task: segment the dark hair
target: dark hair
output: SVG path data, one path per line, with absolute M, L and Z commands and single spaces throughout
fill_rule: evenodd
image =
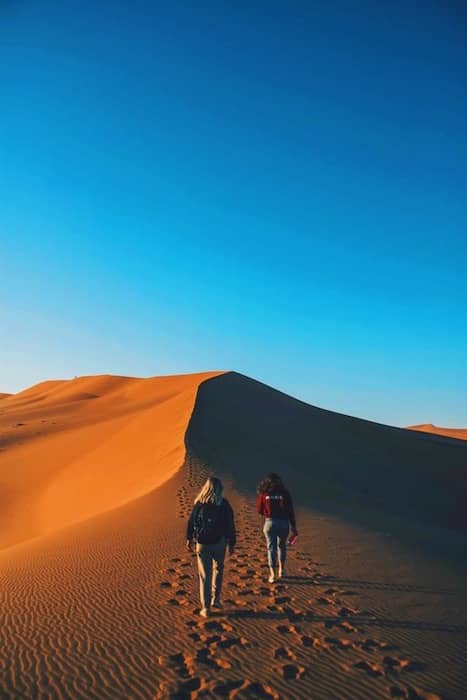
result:
M 258 493 L 270 493 L 274 491 L 286 491 L 285 487 L 279 475 L 275 473 L 269 473 L 260 483 L 258 487 Z

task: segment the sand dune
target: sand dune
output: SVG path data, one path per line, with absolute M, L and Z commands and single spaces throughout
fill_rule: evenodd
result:
M 229 373 L 201 386 L 195 411 L 188 435 L 190 444 L 206 457 L 213 455 L 222 461 L 242 486 L 253 488 L 261 473 L 269 469 L 288 472 L 291 483 L 306 505 L 311 497 L 314 504 L 338 503 L 347 504 L 350 499 L 353 503 L 418 520 L 427 524 L 467 529 L 467 444 L 448 442 L 428 435 L 387 426 L 339 414 L 305 404 L 254 380 L 234 373 Z
M 424 432 L 443 436 L 461 440 L 467 440 L 467 429 L 455 428 L 447 428 L 441 427 L 431 424 L 422 424 L 418 425 L 408 426 L 409 430 Z
M 12 395 L 8 393 L 4 393 L 0 392 L 0 400 L 4 398 L 6 398 Z
M 202 374 L 144 380 L 112 376 L 85 377 L 69 380 L 44 382 L 3 400 L 0 416 L 0 492 L 3 506 L 0 516 L 0 547 L 10 546 L 26 539 L 45 534 L 118 506 L 151 490 L 169 478 L 184 461 L 184 433 L 192 411 L 198 384 L 212 374 Z
M 358 698 L 457 699 L 467 696 L 466 665 L 467 605 L 465 560 L 453 561 L 452 553 L 465 554 L 465 500 L 467 444 L 372 423 L 314 408 L 234 372 L 145 379 L 103 376 L 43 383 L 2 400 L 0 411 L 0 487 L 1 508 L 0 594 L 0 698 L 218 698 L 351 699 Z M 208 473 L 221 475 L 236 513 L 239 536 L 238 550 L 227 564 L 223 613 L 205 621 L 198 617 L 197 579 L 192 556 L 184 550 L 184 529 L 194 496 Z M 278 469 L 292 488 L 298 507 L 299 543 L 289 556 L 289 578 L 273 587 L 265 582 L 265 552 L 258 518 L 254 511 L 254 487 L 265 470 Z

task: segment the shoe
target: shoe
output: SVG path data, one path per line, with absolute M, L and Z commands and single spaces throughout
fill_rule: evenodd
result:
M 222 609 L 222 605 L 220 601 L 212 601 L 211 605 L 211 609 L 219 610 Z
M 281 579 L 287 576 L 286 575 L 285 569 L 279 568 L 278 574 L 278 578 Z
M 269 583 L 274 583 L 276 580 L 276 575 L 274 571 L 275 570 L 270 570 L 270 574 L 268 580 Z
M 202 608 L 199 613 L 201 617 L 207 618 L 209 615 L 209 610 L 206 608 Z

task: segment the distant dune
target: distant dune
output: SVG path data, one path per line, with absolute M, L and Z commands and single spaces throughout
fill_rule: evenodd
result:
M 408 700 L 460 699 L 467 697 L 466 660 L 467 609 L 464 560 L 452 563 L 446 547 L 463 548 L 467 524 L 467 443 L 414 431 L 389 427 L 313 407 L 235 372 L 208 373 L 141 379 L 105 375 L 43 382 L 0 402 L 0 695 L 6 699 L 41 697 L 80 700 L 151 700 L 213 698 L 278 700 L 399 697 Z M 223 612 L 207 620 L 199 618 L 198 583 L 193 557 L 184 548 L 186 522 L 197 492 L 209 473 L 220 475 L 236 514 L 239 547 L 226 564 Z M 271 469 L 281 473 L 292 491 L 298 511 L 299 543 L 289 551 L 288 578 L 276 585 L 267 584 L 261 520 L 255 512 L 255 489 L 260 478 Z
M 441 427 L 431 424 L 422 424 L 418 425 L 408 426 L 407 430 L 412 430 L 445 436 L 461 440 L 467 440 L 467 429 L 455 428 L 445 428 Z

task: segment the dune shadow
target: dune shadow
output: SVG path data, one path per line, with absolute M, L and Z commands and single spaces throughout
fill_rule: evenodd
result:
M 306 622 L 323 623 L 327 629 L 338 627 L 344 622 L 350 622 L 357 627 L 372 627 L 386 629 L 397 629 L 412 630 L 422 632 L 445 632 L 463 635 L 467 635 L 467 625 L 443 623 L 438 623 L 387 618 L 371 615 L 335 616 L 316 615 L 311 611 L 307 611 L 301 614 L 296 612 L 292 613 L 288 611 L 280 612 L 275 612 L 251 610 L 225 611 L 223 616 L 229 619 L 244 619 L 273 620 L 287 622 Z
M 466 591 L 454 589 L 435 588 L 427 586 L 423 586 L 408 584 L 401 584 L 345 578 L 332 576 L 325 576 L 309 577 L 298 575 L 287 575 L 287 582 L 303 585 L 312 585 L 316 587 L 328 587 L 331 585 L 342 585 L 362 590 L 374 590 L 400 592 L 412 592 L 425 594 L 444 595 L 465 595 Z

